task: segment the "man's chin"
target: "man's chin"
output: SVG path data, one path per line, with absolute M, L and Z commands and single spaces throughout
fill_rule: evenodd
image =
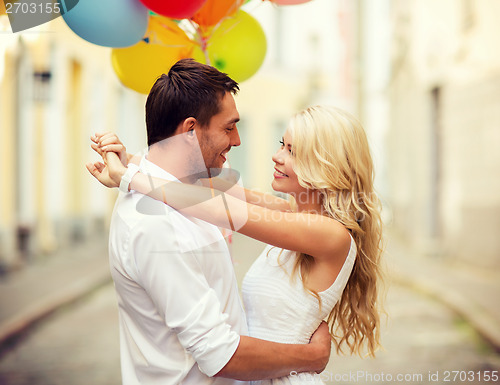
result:
M 219 175 L 222 171 L 222 167 L 218 167 L 216 168 L 211 168 L 207 170 L 207 174 L 211 175 L 209 176 L 211 177 L 215 177 Z
M 197 172 L 189 175 L 189 178 L 194 179 L 202 179 L 206 178 L 215 177 L 222 173 L 223 168 L 207 168 L 202 171 Z

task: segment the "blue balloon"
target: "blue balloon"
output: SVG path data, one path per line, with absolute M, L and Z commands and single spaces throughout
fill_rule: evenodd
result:
M 134 45 L 142 39 L 146 32 L 148 23 L 149 11 L 139 0 L 83 0 L 78 2 L 74 7 L 63 14 L 63 18 L 68 26 L 80 37 L 91 43 L 102 46 L 111 47 L 126 47 Z M 64 11 L 64 0 L 59 0 L 61 11 Z

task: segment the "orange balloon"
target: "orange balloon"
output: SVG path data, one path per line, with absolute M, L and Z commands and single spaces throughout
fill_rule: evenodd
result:
M 175 44 L 187 47 L 191 50 L 193 43 L 182 29 L 172 19 L 158 15 L 150 16 L 148 30 L 146 34 L 150 42 L 157 44 L 166 44 L 173 45 Z
M 244 0 L 207 0 L 202 7 L 191 19 L 201 26 L 211 26 L 215 25 L 224 18 L 233 15 L 240 7 L 244 2 Z
M 9 0 L 3 1 L 5 0 L 0 0 L 0 16 L 6 14 L 6 4 L 10 3 L 11 4 L 15 3 L 18 0 Z M 13 12 L 12 10 L 9 12 Z

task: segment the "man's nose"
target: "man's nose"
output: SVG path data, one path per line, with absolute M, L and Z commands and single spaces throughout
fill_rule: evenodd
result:
M 242 143 L 241 142 L 238 130 L 236 127 L 232 132 L 231 142 L 231 146 L 238 146 Z

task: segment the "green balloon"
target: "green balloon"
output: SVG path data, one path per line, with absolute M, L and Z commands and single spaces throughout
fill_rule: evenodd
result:
M 267 43 L 264 31 L 256 19 L 244 11 L 239 10 L 235 15 L 224 20 L 211 36 L 207 44 L 208 57 L 210 62 L 207 63 L 205 54 L 198 45 L 193 52 L 193 58 L 201 63 L 209 64 L 226 73 L 232 78 L 238 82 L 246 80 L 255 74 L 263 63 L 267 49 Z

